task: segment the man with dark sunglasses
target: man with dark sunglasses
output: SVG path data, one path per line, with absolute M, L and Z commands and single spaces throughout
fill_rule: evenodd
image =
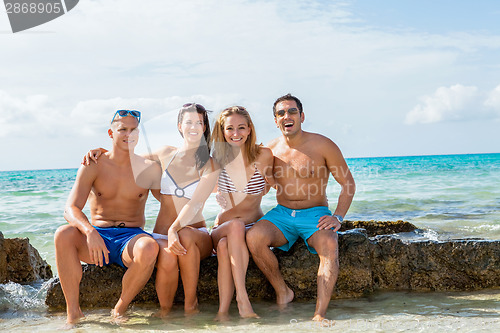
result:
M 117 110 L 113 116 L 108 134 L 112 141 L 112 149 L 100 157 L 99 162 L 81 166 L 78 171 L 74 185 L 67 201 L 64 216 L 69 224 L 59 227 L 55 234 L 56 262 L 59 277 L 67 305 L 67 325 L 72 328 L 83 315 L 79 305 L 79 286 L 82 276 L 82 269 L 80 261 L 100 266 L 115 263 L 127 269 L 122 279 L 122 292 L 112 312 L 113 317 L 117 320 L 123 316 L 129 304 L 145 285 L 151 276 L 159 249 L 158 245 L 151 235 L 143 231 L 145 223 L 144 210 L 149 191 L 160 187 L 161 169 L 156 163 L 139 156 L 133 152 L 139 137 L 140 112 L 135 110 Z M 91 222 L 82 211 L 88 199 L 90 206 Z
M 274 140 L 268 145 L 274 155 L 273 173 L 276 184 L 278 206 L 267 213 L 249 230 L 246 237 L 248 246 L 254 260 L 275 289 L 278 303 L 283 305 L 293 301 L 294 293 L 286 284 L 280 272 L 278 262 L 270 247 L 276 247 L 287 252 L 299 237 L 304 240 L 310 252 L 319 255 L 320 263 L 317 276 L 317 302 L 313 320 L 320 321 L 325 319 L 327 309 L 338 274 L 338 249 L 337 232 L 340 228 L 341 223 L 351 204 L 355 191 L 355 182 L 338 146 L 329 139 L 319 134 L 303 131 L 301 125 L 305 118 L 300 100 L 294 96 L 288 94 L 277 99 L 273 107 L 274 119 L 277 126 L 282 131 L 282 136 Z M 330 173 L 342 188 L 333 216 L 329 210 L 326 190 Z

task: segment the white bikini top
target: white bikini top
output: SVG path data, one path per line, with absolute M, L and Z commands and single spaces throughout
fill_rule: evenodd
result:
M 195 191 L 197 186 L 201 179 L 199 179 L 181 188 L 175 181 L 171 175 L 168 171 L 168 168 L 173 160 L 177 154 L 177 151 L 167 165 L 165 170 L 162 175 L 161 182 L 161 188 L 160 193 L 167 195 L 175 195 L 176 197 L 183 198 L 191 199 Z

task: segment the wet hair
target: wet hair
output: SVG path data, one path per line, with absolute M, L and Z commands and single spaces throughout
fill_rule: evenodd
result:
M 245 150 L 248 163 L 253 163 L 259 155 L 259 145 L 256 144 L 256 135 L 255 128 L 249 113 L 243 106 L 233 106 L 225 109 L 219 114 L 216 120 L 212 134 L 214 145 L 213 155 L 215 160 L 223 166 L 228 164 L 235 156 L 232 156 L 232 149 L 230 145 L 226 140 L 224 136 L 225 121 L 230 116 L 235 114 L 243 116 L 245 118 L 250 129 L 250 133 L 245 142 Z
M 211 140 L 209 120 L 207 111 L 202 105 L 194 103 L 188 103 L 183 105 L 178 114 L 178 124 L 181 124 L 185 113 L 188 112 L 196 112 L 202 116 L 205 129 L 203 134 L 205 141 L 201 140 L 198 148 L 195 153 L 196 166 L 199 171 L 206 164 L 210 157 L 210 144 Z M 183 135 L 179 129 L 179 132 L 183 138 Z
M 273 114 L 275 118 L 276 116 L 276 111 L 277 113 L 276 106 L 278 103 L 285 101 L 295 101 L 299 110 L 300 114 L 302 114 L 303 110 L 302 104 L 300 100 L 296 97 L 289 93 L 285 95 L 280 97 L 274 102 L 273 107 Z

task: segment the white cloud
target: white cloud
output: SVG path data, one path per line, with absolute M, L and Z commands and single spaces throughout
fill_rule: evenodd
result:
M 500 111 L 500 85 L 493 90 L 489 93 L 488 97 L 484 103 L 485 106 L 493 109 L 497 111 Z
M 464 118 L 465 114 L 476 111 L 470 108 L 477 105 L 478 91 L 477 87 L 471 86 L 465 86 L 458 84 L 448 87 L 441 87 L 437 89 L 433 95 L 421 97 L 422 102 L 413 108 L 406 116 L 405 122 L 408 124 L 424 123 L 434 123 L 449 120 L 458 120 Z
M 56 32 L 52 34 L 24 34 L 22 38 L 6 40 L 0 58 L 4 64 L 8 64 L 3 75 L 9 78 L 9 84 L 21 84 L 20 78 L 29 77 L 40 86 L 59 90 L 61 82 L 80 91 L 90 99 L 100 87 L 116 96 L 125 96 L 135 92 L 139 96 L 146 96 L 147 89 L 157 95 L 159 86 L 167 95 L 189 95 L 193 93 L 235 92 L 235 86 L 231 81 L 237 75 L 246 91 L 262 84 L 262 76 L 266 75 L 270 84 L 302 79 L 327 78 L 329 82 L 341 84 L 344 77 L 365 80 L 377 76 L 400 76 L 406 73 L 417 73 L 423 68 L 445 68 L 445 64 L 452 64 L 460 52 L 474 50 L 484 45 L 491 47 L 500 46 L 497 36 L 480 36 L 468 34 L 442 36 L 403 32 L 389 32 L 363 27 L 362 22 L 354 15 L 349 1 L 264 1 L 222 0 L 184 1 L 152 0 L 140 7 L 133 0 L 80 1 L 76 8 L 66 15 L 40 28 Z M 25 89 L 29 89 L 30 83 L 23 82 Z M 22 52 L 23 62 L 16 61 Z
M 2 129 L 0 132 L 0 137 L 14 136 L 27 137 L 33 137 L 42 134 L 51 134 L 51 125 L 56 119 L 60 119 L 62 113 L 55 109 L 50 101 L 48 96 L 42 94 L 36 95 L 30 95 L 23 97 L 12 96 L 5 91 L 0 90 L 0 110 L 1 114 L 0 121 L 0 125 Z
M 176 145 L 182 142 L 176 128 L 178 110 L 184 103 L 195 102 L 203 105 L 209 110 L 214 110 L 210 118 L 214 118 L 219 111 L 230 105 L 242 104 L 249 105 L 238 95 L 222 95 L 206 96 L 202 95 L 182 96 L 174 96 L 163 98 L 128 98 L 118 97 L 106 99 L 92 99 L 79 102 L 68 110 L 63 107 L 52 102 L 53 98 L 45 95 L 13 96 L 0 89 L 0 108 L 2 115 L 0 119 L 0 137 L 14 137 L 36 139 L 39 145 L 48 137 L 63 137 L 67 141 L 72 141 L 77 145 L 87 142 L 91 138 L 105 138 L 107 129 L 114 112 L 118 109 L 134 109 L 142 111 L 142 128 L 147 134 L 149 143 L 153 150 L 165 145 Z M 142 140 L 138 149 L 142 152 L 146 152 L 146 141 Z

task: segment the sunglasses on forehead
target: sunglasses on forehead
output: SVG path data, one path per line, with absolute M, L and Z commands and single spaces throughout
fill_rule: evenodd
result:
M 288 113 L 290 115 L 295 115 L 299 113 L 299 110 L 296 108 L 290 108 L 287 110 L 282 109 L 277 111 L 276 110 L 275 116 L 282 117 L 286 116 L 285 115 L 285 113 Z
M 117 110 L 114 115 L 111 121 L 112 124 L 118 114 L 121 117 L 125 117 L 130 114 L 131 116 L 135 117 L 138 121 L 139 124 L 140 122 L 141 116 L 141 112 L 136 110 Z
M 202 112 L 207 112 L 207 111 L 202 105 L 195 103 L 187 103 L 182 106 L 183 109 L 192 109 L 194 111 L 198 111 L 198 109 Z

